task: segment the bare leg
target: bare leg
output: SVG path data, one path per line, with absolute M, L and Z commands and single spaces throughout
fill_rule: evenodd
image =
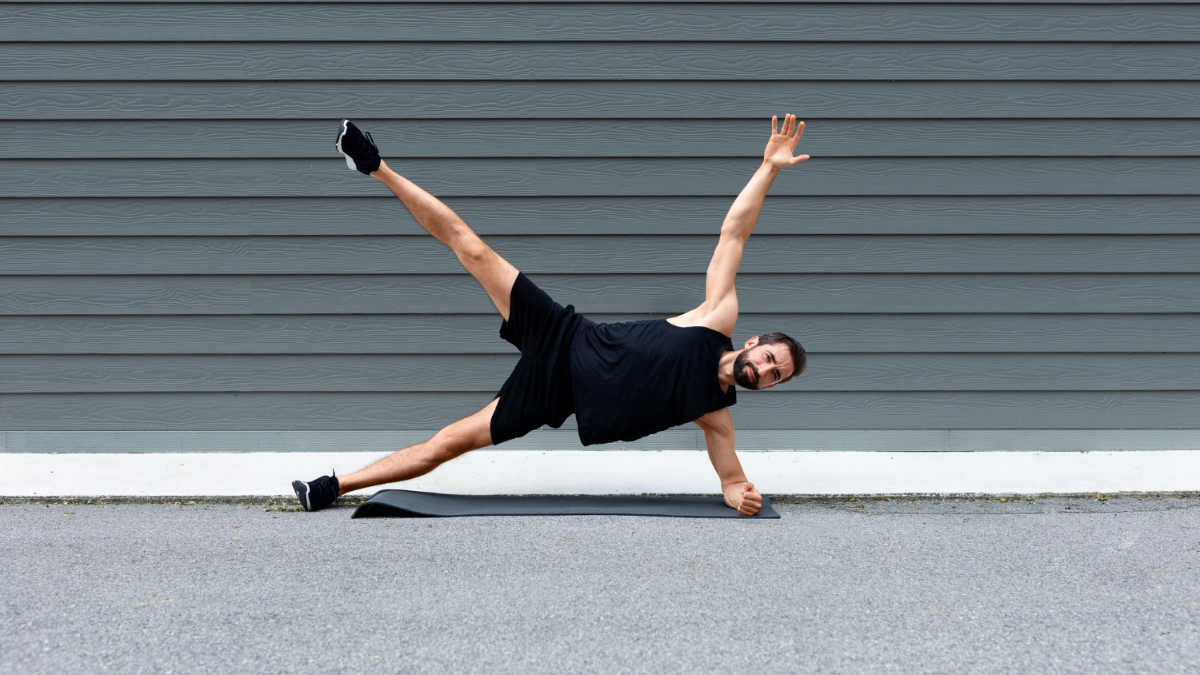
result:
M 491 445 L 490 422 L 499 399 L 495 399 L 480 411 L 444 428 L 428 441 L 398 451 L 355 473 L 338 477 L 339 495 L 380 484 L 406 480 L 426 474 L 438 466 L 469 451 Z
M 435 197 L 405 178 L 397 174 L 381 161 L 379 169 L 370 175 L 387 185 L 401 200 L 421 226 L 452 249 L 465 268 L 483 287 L 497 308 L 503 319 L 507 320 L 509 315 L 509 302 L 511 289 L 518 275 L 518 270 L 495 252 L 451 209 Z
M 511 289 L 519 271 L 495 252 L 451 209 L 431 194 L 390 169 L 382 160 L 380 167 L 370 175 L 387 185 L 409 210 L 420 225 L 452 250 L 466 269 L 483 287 L 504 319 L 508 320 Z M 339 494 L 385 483 L 407 480 L 427 473 L 443 463 L 469 451 L 491 445 L 490 422 L 498 401 L 495 399 L 480 411 L 444 428 L 428 441 L 398 451 L 357 472 L 338 477 Z

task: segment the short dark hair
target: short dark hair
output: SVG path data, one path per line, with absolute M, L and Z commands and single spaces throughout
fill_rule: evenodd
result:
M 770 332 L 759 336 L 759 345 L 779 344 L 783 344 L 787 346 L 791 354 L 794 365 L 794 371 L 792 375 L 781 382 L 781 384 L 800 374 L 805 370 L 807 365 L 806 352 L 799 342 L 784 333 L 778 332 Z

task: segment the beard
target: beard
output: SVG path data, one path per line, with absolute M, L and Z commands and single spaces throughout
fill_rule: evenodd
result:
M 755 377 L 761 379 L 761 373 L 758 372 L 756 367 L 749 361 L 748 354 L 748 349 L 739 354 L 735 359 L 734 368 L 734 375 L 735 383 L 740 386 L 747 389 L 757 389 L 757 385 L 746 372 L 747 368 L 753 369 Z

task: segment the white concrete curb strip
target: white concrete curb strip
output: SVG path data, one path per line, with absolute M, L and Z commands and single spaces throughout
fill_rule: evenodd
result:
M 1200 451 L 1141 451 L 1133 452 L 760 452 L 739 455 L 749 479 L 764 493 L 798 495 L 873 494 L 1026 494 L 1200 491 Z M 387 453 L 302 453 L 224 453 L 92 454 L 0 453 L 0 497 L 70 496 L 262 496 L 291 495 L 290 482 L 298 478 L 307 480 L 335 469 L 344 476 Z M 576 494 L 719 493 L 719 482 L 703 451 L 495 451 L 479 450 L 459 458 L 418 479 L 386 486 L 429 491 L 472 494 Z

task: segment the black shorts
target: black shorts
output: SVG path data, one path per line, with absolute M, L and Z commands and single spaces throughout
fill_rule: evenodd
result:
M 522 357 L 498 393 L 499 401 L 491 419 L 490 428 L 493 445 L 520 437 L 544 425 L 558 429 L 574 411 L 569 355 L 571 343 L 580 320 L 572 306 L 563 307 L 555 302 L 521 272 L 511 288 L 509 319 L 501 324 L 500 336 L 521 350 Z

